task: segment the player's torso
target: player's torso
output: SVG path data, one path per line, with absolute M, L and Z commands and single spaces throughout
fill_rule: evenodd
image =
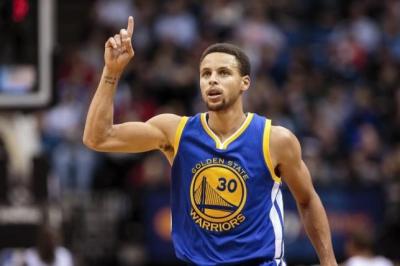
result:
M 248 260 L 263 260 L 267 261 L 282 257 L 283 249 L 282 245 L 283 212 L 280 188 L 280 180 L 270 173 L 265 154 L 268 147 L 265 143 L 266 122 L 265 118 L 249 113 L 246 120 L 236 133 L 222 144 L 207 125 L 205 114 L 200 114 L 189 118 L 183 128 L 179 143 L 179 147 L 172 168 L 172 202 L 173 230 L 172 235 L 177 256 L 186 261 L 201 265 L 220 265 L 226 263 L 237 263 Z

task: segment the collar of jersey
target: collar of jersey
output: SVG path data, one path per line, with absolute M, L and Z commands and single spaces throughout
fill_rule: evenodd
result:
M 211 138 L 215 141 L 216 147 L 218 149 L 223 149 L 221 150 L 227 149 L 228 145 L 238 138 L 246 129 L 249 125 L 254 115 L 253 113 L 248 113 L 248 114 L 245 120 L 242 124 L 236 131 L 235 133 L 234 133 L 223 142 L 221 142 L 221 141 L 217 135 L 212 131 L 208 125 L 206 117 L 207 113 L 202 113 L 201 116 L 201 122 L 204 129 Z

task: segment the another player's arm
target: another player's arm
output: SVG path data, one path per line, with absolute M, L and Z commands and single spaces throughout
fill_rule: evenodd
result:
M 121 29 L 120 33 L 108 39 L 105 45 L 105 54 L 104 52 L 105 66 L 98 87 L 90 105 L 84 130 L 83 141 L 88 147 L 98 151 L 113 152 L 142 152 L 157 149 L 159 149 L 165 153 L 170 161 L 172 161 L 174 137 L 176 129 L 180 120 L 179 116 L 171 114 L 164 114 L 156 116 L 146 122 L 131 122 L 113 125 L 113 99 L 119 78 L 123 70 L 134 54 L 131 42 L 131 38 L 133 33 L 133 18 L 129 17 L 127 29 Z
M 274 165 L 278 167 L 279 172 L 285 182 L 289 188 L 296 201 L 299 212 L 307 233 L 317 253 L 320 260 L 321 266 L 337 266 L 332 246 L 331 237 L 327 216 L 321 201 L 314 188 L 309 171 L 301 156 L 301 147 L 296 137 L 286 128 L 272 126 L 270 145 L 272 158 Z

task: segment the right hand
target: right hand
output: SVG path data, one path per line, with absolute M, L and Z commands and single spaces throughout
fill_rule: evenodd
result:
M 105 51 L 104 55 L 105 65 L 108 70 L 117 73 L 121 73 L 130 60 L 134 55 L 134 51 L 132 47 L 131 39 L 133 34 L 134 24 L 133 17 L 129 15 L 127 29 L 121 29 L 119 34 L 114 35 L 114 37 L 110 37 L 105 44 Z

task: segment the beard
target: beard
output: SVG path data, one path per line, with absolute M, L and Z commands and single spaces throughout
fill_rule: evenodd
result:
M 206 102 L 207 109 L 210 111 L 221 111 L 226 109 L 232 104 L 228 105 L 226 100 L 224 99 L 220 102 L 215 104 L 207 101 Z M 228 102 L 229 104 L 229 101 Z
M 214 103 L 207 101 L 207 98 L 203 99 L 206 104 L 208 110 L 217 112 L 218 111 L 223 111 L 228 109 L 237 101 L 241 94 L 240 92 L 239 94 L 235 95 L 230 98 L 226 98 L 224 97 L 220 102 Z

